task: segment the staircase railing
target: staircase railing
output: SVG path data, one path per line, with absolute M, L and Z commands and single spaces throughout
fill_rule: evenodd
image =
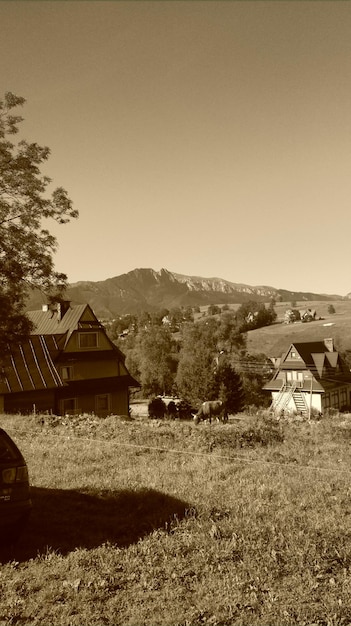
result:
M 293 396 L 294 393 L 297 387 L 297 383 L 293 383 L 292 385 L 287 385 L 286 381 L 284 381 L 279 391 L 278 395 L 272 402 L 270 409 L 273 413 L 280 411 L 284 411 L 284 410 Z

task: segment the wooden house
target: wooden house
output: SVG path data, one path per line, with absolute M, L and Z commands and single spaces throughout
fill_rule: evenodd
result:
M 334 348 L 332 338 L 321 341 L 293 343 L 281 357 L 275 361 L 276 372 L 271 380 L 265 384 L 264 389 L 272 393 L 272 403 L 271 408 L 275 415 L 284 413 L 311 416 L 312 412 L 322 414 L 329 408 L 344 409 L 351 406 L 351 377 L 350 370 L 343 361 L 340 355 Z
M 29 339 L 12 350 L 0 373 L 0 410 L 10 413 L 51 412 L 58 415 L 92 413 L 102 417 L 112 414 L 127 415 L 129 410 L 129 388 L 141 386 L 129 373 L 125 365 L 125 356 L 111 341 L 89 305 L 71 306 L 69 302 L 63 302 L 54 308 L 44 305 L 42 310 L 29 312 L 28 315 L 35 326 Z

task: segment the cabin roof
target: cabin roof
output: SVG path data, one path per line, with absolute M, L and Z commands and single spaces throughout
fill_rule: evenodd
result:
M 54 336 L 33 335 L 24 343 L 19 345 L 9 354 L 5 358 L 0 377 L 0 392 L 1 394 L 50 389 L 65 386 L 54 363 L 54 360 L 60 350 L 59 343 Z
M 63 334 L 67 332 L 70 334 L 78 328 L 80 319 L 85 311 L 89 305 L 85 304 L 70 306 L 61 319 L 57 310 L 49 309 L 45 311 L 41 310 L 32 311 L 28 311 L 27 314 L 30 319 L 34 324 L 34 328 L 31 334 L 33 335 L 50 334 Z
M 339 385 L 351 384 L 351 376 L 349 371 L 344 368 L 338 351 L 328 348 L 325 341 L 314 341 L 312 342 L 298 342 L 290 344 L 289 348 L 285 351 L 280 359 L 276 361 L 277 371 L 270 381 L 264 385 L 264 389 L 269 390 L 275 390 L 281 387 L 285 379 L 282 372 L 288 370 L 295 370 L 299 371 L 308 369 L 311 373 L 313 378 L 311 382 L 305 382 L 304 387 L 312 388 L 312 390 L 327 390 Z M 300 358 L 294 358 L 290 357 L 290 353 L 293 349 L 298 354 Z

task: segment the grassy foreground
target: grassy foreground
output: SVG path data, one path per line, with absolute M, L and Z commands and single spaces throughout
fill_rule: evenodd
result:
M 345 625 L 351 622 L 351 416 L 339 416 L 318 422 L 277 424 L 244 415 L 226 425 L 213 425 L 135 420 L 112 417 L 100 421 L 92 418 L 57 421 L 53 418 L 0 416 L 0 425 L 12 435 L 26 457 L 31 478 L 34 509 L 30 523 L 13 553 L 3 551 L 0 572 L 0 626 L 17 624 L 168 626 L 224 625 Z

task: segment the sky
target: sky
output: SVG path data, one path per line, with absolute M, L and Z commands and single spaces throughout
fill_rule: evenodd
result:
M 167 1 L 33 1 L 1 0 L 0 75 L 3 95 L 7 90 L 26 98 L 19 137 L 50 147 L 52 153 L 42 172 L 53 178 L 53 187 L 64 186 L 81 217 L 66 225 L 49 224 L 49 229 L 57 238 L 56 269 L 67 274 L 69 282 L 103 280 L 140 268 L 165 269 L 187 275 L 220 278 L 253 286 L 264 285 L 296 291 L 345 295 L 351 292 L 350 258 L 351 140 L 351 4 L 343 1 L 233 1 Z

